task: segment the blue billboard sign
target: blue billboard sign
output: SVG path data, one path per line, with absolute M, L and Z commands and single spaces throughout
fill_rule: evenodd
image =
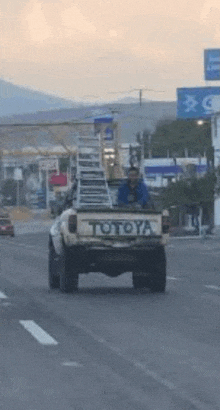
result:
M 208 49 L 204 50 L 204 66 L 205 80 L 207 81 L 211 81 L 220 80 L 220 49 Z
M 111 116 L 105 115 L 94 119 L 94 123 L 96 124 L 99 123 L 109 123 L 113 122 L 113 117 Z
M 210 118 L 214 112 L 213 105 L 213 97 L 220 95 L 220 87 L 198 87 L 194 88 L 177 88 L 177 118 L 187 119 L 206 118 Z

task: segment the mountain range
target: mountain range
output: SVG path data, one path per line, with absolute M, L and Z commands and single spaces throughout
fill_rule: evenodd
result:
M 0 96 L 1 100 L 0 113 L 0 124 L 25 123 L 59 122 L 72 121 L 92 121 L 96 117 L 105 115 L 109 115 L 113 116 L 115 120 L 119 122 L 121 126 L 121 142 L 132 142 L 135 138 L 136 132 L 147 129 L 152 133 L 155 129 L 158 121 L 167 119 L 176 120 L 176 101 L 150 101 L 143 99 L 141 106 L 139 100 L 130 97 L 104 104 L 87 104 L 82 102 L 69 100 L 21 87 L 0 79 Z
M 21 114 L 35 112 L 41 110 L 48 110 L 66 108 L 70 108 L 74 106 L 74 101 L 68 100 L 55 96 L 47 94 L 24 87 L 19 86 L 7 81 L 0 79 L 0 98 L 1 102 L 0 109 L 0 117 L 13 115 L 14 114 Z

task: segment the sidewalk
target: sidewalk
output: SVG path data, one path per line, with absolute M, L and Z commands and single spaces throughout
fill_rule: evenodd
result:
M 14 208 L 14 209 L 10 211 L 11 217 L 14 227 L 15 235 L 19 234 L 32 233 L 44 232 L 48 232 L 54 220 L 50 216 L 49 211 L 44 209 L 26 209 L 18 210 Z

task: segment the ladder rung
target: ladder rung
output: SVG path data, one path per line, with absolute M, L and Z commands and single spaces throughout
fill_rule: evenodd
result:
M 100 147 L 100 144 L 99 143 L 95 143 L 91 144 L 92 143 L 87 144 L 83 143 L 84 144 L 78 144 L 78 148 L 95 148 Z
M 79 153 L 78 158 L 79 156 L 79 160 L 91 160 L 99 158 L 98 159 L 100 158 L 100 154 L 92 153 Z
M 104 171 L 99 169 L 96 170 L 92 169 L 90 170 L 92 171 L 81 169 L 79 171 L 80 175 L 97 176 L 104 176 Z
M 92 193 L 90 194 L 80 194 L 80 199 L 82 198 L 86 199 L 84 198 L 94 199 L 101 198 L 106 199 L 108 200 L 109 198 L 108 193 L 107 195 L 107 191 L 105 194 L 101 195 L 98 194 L 98 195 Z
M 82 179 L 81 178 L 80 185 L 102 185 L 106 183 L 107 182 L 103 179 L 97 179 L 99 178 L 95 179 L 95 178 L 90 180 L 86 180 Z
M 97 153 L 97 147 L 100 148 L 100 146 L 99 145 L 90 147 L 86 146 L 88 145 L 83 144 L 82 145 L 78 146 L 80 145 L 77 146 L 78 150 L 78 154 L 84 153 L 87 154 Z
M 85 177 L 86 179 L 90 179 L 94 177 L 105 178 L 103 173 L 103 175 L 99 174 L 101 175 L 96 174 L 96 172 L 101 172 L 100 169 L 95 169 L 93 168 L 89 169 L 85 168 L 87 169 L 79 169 L 77 174 L 78 178 L 80 176 L 82 171 L 86 172 L 88 176 Z M 93 175 L 92 172 L 94 169 L 95 173 Z M 83 174 L 82 178 L 84 178 L 84 176 L 86 174 Z
M 93 175 L 90 177 L 87 175 L 82 175 L 84 176 L 80 176 L 80 180 L 85 180 L 83 181 L 92 180 L 96 180 L 94 181 L 99 180 L 105 180 L 105 178 L 103 176 L 99 175 L 95 176 L 97 175 Z
M 79 166 L 85 168 L 99 168 L 100 162 L 98 161 L 88 161 L 90 162 L 84 161 L 79 161 Z
M 86 204 L 97 205 L 104 204 L 109 206 L 111 205 L 110 201 L 101 201 L 103 200 L 97 201 L 97 199 L 93 202 L 89 199 L 90 200 L 83 199 L 85 200 L 81 200 L 79 203 L 79 205 L 82 204 Z
M 92 141 L 90 140 L 100 141 L 100 138 L 96 136 L 92 136 L 94 135 L 90 136 L 80 136 L 78 137 L 78 141 L 83 140 L 89 140 Z
M 100 172 L 104 172 L 102 167 L 101 166 L 97 167 L 96 168 L 92 167 L 91 168 L 87 167 L 78 166 L 78 172 L 86 172 L 86 173 L 90 172 L 95 173 Z
M 81 205 L 76 207 L 76 208 L 84 210 L 94 210 L 98 211 L 100 208 L 100 210 L 107 209 L 111 208 L 111 204 L 100 204 L 102 205 L 98 204 L 79 204 Z
M 80 188 L 80 195 L 84 195 L 91 194 L 93 195 L 98 194 L 107 194 L 107 187 L 106 189 L 104 188 L 98 188 L 94 187 L 96 188 Z
M 86 175 L 80 175 L 80 179 L 83 180 L 105 180 L 104 176 L 100 175 L 90 175 L 92 176 Z

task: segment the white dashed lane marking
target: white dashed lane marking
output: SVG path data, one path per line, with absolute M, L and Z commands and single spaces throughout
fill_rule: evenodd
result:
M 7 299 L 7 297 L 4 293 L 0 291 L 0 299 Z
M 205 285 L 205 287 L 209 289 L 216 290 L 220 291 L 220 286 L 210 285 Z
M 32 320 L 20 320 L 19 323 L 36 339 L 40 344 L 45 345 L 56 345 L 59 343 L 53 338 Z
M 72 367 L 78 368 L 79 367 L 83 367 L 83 365 L 77 362 L 71 361 L 67 361 L 62 363 L 63 366 Z

